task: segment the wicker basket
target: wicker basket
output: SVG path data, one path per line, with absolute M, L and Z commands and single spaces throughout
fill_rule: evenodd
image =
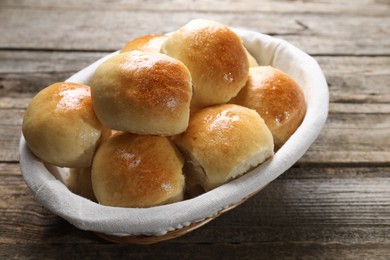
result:
M 31 189 L 39 203 L 78 228 L 96 233 L 100 237 L 106 240 L 118 243 L 150 244 L 178 237 L 202 226 L 244 202 L 274 180 L 299 160 L 318 136 L 327 118 L 329 99 L 328 87 L 322 71 L 315 60 L 300 50 L 285 41 L 255 32 L 240 30 L 235 30 L 242 38 L 247 49 L 256 59 L 262 61 L 261 65 L 272 65 L 293 76 L 303 88 L 307 104 L 307 110 L 305 118 L 299 128 L 283 147 L 271 159 L 239 178 L 194 198 L 171 204 L 144 209 L 106 207 L 90 201 L 74 194 L 60 181 L 55 177 L 54 171 L 62 171 L 54 167 L 50 170 L 37 158 L 28 149 L 22 135 L 19 146 L 21 171 L 26 182 Z M 100 63 L 115 53 L 113 53 L 99 60 L 75 74 L 67 80 L 87 84 L 90 77 Z
M 142 245 L 153 244 L 172 239 L 182 236 L 198 228 L 199 228 L 215 219 L 224 213 L 233 209 L 237 207 L 243 203 L 248 199 L 260 191 L 260 190 L 246 197 L 239 202 L 224 209 L 220 211 L 216 214 L 203 220 L 198 222 L 194 222 L 191 224 L 182 228 L 167 232 L 165 235 L 157 236 L 136 235 L 132 236 L 118 236 L 106 234 L 105 233 L 95 232 L 96 235 L 105 240 L 116 243 L 121 244 L 137 244 Z

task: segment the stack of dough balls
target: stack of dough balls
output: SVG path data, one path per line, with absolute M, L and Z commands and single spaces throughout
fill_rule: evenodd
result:
M 169 35 L 151 34 L 134 39 L 125 44 L 121 50 L 109 57 L 99 65 L 86 85 L 69 82 L 59 82 L 45 88 L 35 96 L 26 111 L 23 122 L 23 135 L 30 150 L 45 163 L 70 169 L 70 176 L 67 182 L 69 189 L 79 195 L 104 205 L 120 207 L 149 207 L 177 202 L 211 190 L 241 176 L 273 156 L 275 143 L 278 150 L 300 124 L 305 113 L 304 97 L 298 85 L 286 74 L 271 67 L 262 67 L 244 46 L 240 37 L 228 27 L 215 21 L 196 19 Z

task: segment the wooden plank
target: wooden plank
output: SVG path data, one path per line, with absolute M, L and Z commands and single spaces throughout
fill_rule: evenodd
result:
M 0 51 L 0 74 L 21 74 L 42 73 L 72 73 L 83 68 L 91 63 L 110 53 L 108 52 L 73 52 L 41 51 L 4 51 Z
M 390 103 L 390 90 L 389 86 L 390 78 L 390 57 L 334 57 L 326 56 L 324 57 L 315 57 L 319 63 L 327 79 L 329 87 L 331 102 L 350 103 Z
M 0 74 L 0 97 L 17 98 L 28 98 L 33 96 L 45 87 L 57 82 L 63 81 L 70 77 L 75 72 L 65 72 L 63 73 L 37 73 L 15 74 L 10 73 L 4 74 Z
M 295 243 L 305 245 L 332 247 L 336 244 L 368 247 L 374 243 L 383 246 L 390 243 L 390 192 L 388 188 L 390 184 L 390 167 L 367 167 L 347 168 L 323 167 L 313 168 L 300 167 L 290 169 L 259 193 L 237 208 L 228 212 L 205 226 L 177 239 L 164 243 L 178 245 L 202 243 L 224 245 L 222 244 L 262 245 L 264 240 L 268 244 L 276 246 L 280 243 Z M 0 164 L 0 194 L 2 198 L 0 202 L 0 244 L 43 245 L 59 245 L 67 246 L 84 245 L 101 245 L 102 241 L 89 232 L 78 230 L 37 204 L 21 176 L 17 174 L 17 164 Z
M 20 137 L 21 135 L 21 126 L 13 126 L 1 125 L 0 130 L 0 134 L 2 137 L 0 140 L 0 146 L 1 144 L 2 148 L 0 151 L 0 162 L 15 162 L 19 161 L 19 152 L 18 150 Z
M 368 114 L 358 113 L 354 114 L 342 113 L 329 114 L 327 122 L 319 137 L 304 156 L 300 159 L 299 163 L 310 163 L 315 162 L 324 163 L 328 162 L 337 163 L 389 163 L 390 153 L 390 139 L 388 138 L 390 129 L 390 118 L 389 114 Z M 356 111 L 360 105 L 358 104 L 355 107 Z
M 123 258 L 140 259 L 147 258 L 170 259 L 174 258 L 205 259 L 390 259 L 390 139 L 390 37 L 390 0 L 320 0 L 291 1 L 221 0 L 116 1 L 2 0 L 0 6 L 0 147 L 0 259 L 59 259 L 65 257 L 77 259 Z M 228 25 L 263 32 L 285 39 L 315 57 L 323 69 L 329 85 L 331 103 L 329 118 L 318 139 L 299 162 L 259 193 L 237 208 L 224 214 L 203 227 L 177 239 L 151 246 L 116 245 L 101 240 L 91 232 L 79 230 L 39 205 L 25 183 L 20 173 L 17 150 L 23 113 L 32 96 L 47 85 L 65 79 L 78 70 L 103 55 L 119 48 L 128 40 L 143 34 L 172 31 L 191 19 L 200 17 L 218 20 Z
M 315 13 L 270 13 L 258 11 L 236 12 L 226 15 L 222 12 L 201 12 L 186 10 L 175 13 L 165 12 L 146 11 L 140 10 L 127 9 L 111 10 L 107 9 L 86 11 L 82 9 L 71 8 L 63 9 L 41 8 L 37 7 L 24 9 L 4 6 L 0 10 L 0 23 L 4 25 L 0 29 L 0 48 L 7 49 L 34 49 L 95 50 L 110 51 L 118 49 L 129 40 L 144 34 L 157 33 L 163 33 L 176 30 L 190 20 L 196 18 L 206 18 L 216 20 L 228 25 L 283 37 L 294 44 L 311 54 L 374 55 L 389 55 L 390 47 L 390 38 L 385 36 L 390 33 L 390 17 L 384 14 L 371 16 L 349 14 L 345 16 L 338 14 L 319 15 Z M 24 21 L 34 21 L 34 27 L 30 28 Z
M 219 232 L 199 229 L 200 237 L 207 237 L 210 241 L 223 239 L 224 232 L 230 232 L 234 233 L 226 242 L 234 243 L 241 241 L 251 242 L 262 241 L 314 241 L 322 243 L 358 243 L 372 239 L 376 241 L 389 241 L 390 237 L 385 233 L 390 227 L 389 210 L 389 194 L 386 187 L 389 183 L 389 168 L 372 168 L 372 171 L 367 168 L 292 168 L 272 183 L 263 191 L 237 209 L 238 211 L 233 210 L 210 225 L 215 225 Z M 248 234 L 245 230 L 252 230 Z
M 390 89 L 387 87 L 390 80 L 388 65 L 389 57 L 317 57 L 328 79 L 330 87 L 331 102 L 329 119 L 318 140 L 313 145 L 299 163 L 359 163 L 384 163 L 388 162 L 390 148 L 388 135 L 390 127 L 389 116 Z M 0 108 L 2 144 L 4 148 L 0 153 L 0 161 L 14 161 L 18 160 L 17 150 L 23 113 L 32 96 L 42 88 L 55 82 L 64 80 L 76 70 L 92 62 L 107 53 L 51 52 L 26 52 L 0 51 L 0 58 Z M 20 74 L 24 70 L 29 72 L 25 74 Z
M 65 80 L 77 71 L 83 68 L 108 53 L 94 52 L 54 52 L 38 51 L 34 52 L 26 51 L 0 51 L 0 97 L 17 98 L 30 98 L 43 88 L 53 83 Z M 11 102 L 11 99 L 6 102 Z
M 340 103 L 336 102 L 338 103 L 331 103 L 329 110 L 330 113 L 338 113 L 351 114 L 349 113 L 356 114 L 390 114 L 390 104 L 388 103 L 364 103 L 364 105 L 361 105 L 357 106 L 356 103 Z
M 30 97 L 43 88 L 55 82 L 64 80 L 80 69 L 109 53 L 107 52 L 62 52 L 32 51 L 0 51 L 0 97 Z M 342 56 L 338 57 L 324 56 L 319 56 L 314 58 L 316 58 L 323 70 L 328 82 L 330 93 L 330 101 L 337 103 L 390 103 L 390 88 L 387 86 L 390 81 L 390 57 L 360 57 Z
M 118 1 L 113 4 L 108 4 L 104 1 L 85 0 L 81 2 L 74 0 L 65 1 L 57 0 L 46 1 L 44 0 L 34 0 L 30 1 L 22 0 L 17 1 L 11 0 L 2 0 L 2 6 L 23 9 L 33 9 L 37 8 L 42 9 L 54 9 L 64 10 L 69 9 L 88 10 L 132 10 L 143 11 L 166 12 L 181 12 L 190 10 L 200 12 L 207 12 L 211 11 L 224 13 L 229 12 L 255 12 L 288 13 L 307 13 L 330 14 L 344 14 L 363 15 L 367 16 L 374 15 L 387 15 L 390 9 L 389 3 L 385 1 L 367 0 L 358 2 L 351 0 L 341 2 L 336 0 L 316 1 L 312 0 L 298 1 L 281 0 L 277 1 L 264 1 L 248 0 L 244 1 L 226 0 L 215 0 L 211 1 L 207 0 L 188 1 L 174 0 L 157 2 L 141 1 Z
M 389 113 L 385 111 L 381 111 L 381 113 L 365 113 L 361 110 L 362 104 L 348 104 L 349 113 L 344 109 L 339 108 L 344 113 L 333 113 L 329 114 L 328 120 L 320 135 L 316 141 L 299 161 L 298 164 L 315 163 L 364 163 L 370 163 L 381 164 L 389 162 L 390 154 L 390 141 L 389 137 L 390 121 Z M 0 150 L 0 161 L 18 161 L 18 146 L 21 130 L 21 126 L 24 109 L 6 109 L 0 111 L 0 118 L 2 118 L 0 133 L 1 134 L 0 145 L 4 148 Z M 389 111 L 389 105 L 383 105 L 387 111 Z
M 0 97 L 0 109 L 11 109 L 9 108 L 18 109 L 26 109 L 28 105 L 31 101 L 32 97 L 20 97 L 16 98 L 8 97 Z M 32 93 L 31 95 L 33 95 Z
M 4 259 L 20 258 L 27 259 L 33 258 L 44 259 L 61 259 L 65 255 L 71 259 L 163 259 L 262 259 L 342 259 L 346 260 L 365 259 L 388 259 L 390 256 L 390 243 L 337 244 L 339 243 L 325 244 L 306 242 L 295 243 L 291 242 L 275 242 L 264 242 L 247 244 L 243 243 L 233 244 L 216 242 L 211 244 L 198 243 L 192 244 L 176 244 L 164 243 L 156 245 L 142 246 L 129 245 L 95 244 L 85 244 L 63 245 L 48 244 L 30 245 L 0 245 L 0 257 Z

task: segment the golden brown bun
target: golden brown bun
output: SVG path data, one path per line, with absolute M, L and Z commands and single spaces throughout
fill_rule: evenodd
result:
M 247 49 L 244 50 L 246 50 L 246 54 L 248 59 L 249 67 L 256 67 L 260 65 L 258 64 L 256 59 L 253 57 Z
M 94 158 L 92 169 L 92 183 L 94 192 L 99 203 L 105 205 L 123 207 L 148 207 L 176 202 L 183 199 L 184 181 L 184 177 L 182 173 L 183 159 L 181 155 L 173 144 L 167 137 L 143 135 L 138 135 L 127 133 L 121 133 L 115 135 L 103 143 L 98 149 Z
M 32 152 L 42 160 L 55 165 L 64 167 L 77 168 L 90 167 L 92 162 L 92 158 L 103 133 L 104 134 L 105 129 L 96 117 L 93 107 L 89 87 L 81 84 L 66 82 L 60 82 L 49 86 L 38 93 L 32 100 L 28 107 L 24 116 L 22 129 L 24 137 L 28 146 Z
M 73 168 L 70 170 L 70 174 L 68 182 L 68 187 L 72 192 L 85 198 L 89 199 L 93 201 L 97 201 L 93 191 L 91 177 L 91 169 L 90 167 L 88 168 Z
M 150 52 L 159 53 L 162 45 L 163 43 L 167 38 L 167 36 L 160 34 L 151 34 L 149 35 L 145 35 L 130 41 L 120 50 L 121 53 L 130 51 L 137 50 L 145 52 Z
M 212 21 L 198 19 L 190 22 L 171 35 L 162 45 L 161 52 L 182 61 L 187 66 L 191 73 L 193 81 L 194 93 L 192 102 L 192 106 L 199 107 L 225 103 L 235 96 L 244 85 L 247 79 L 249 66 L 246 51 L 239 36 L 227 27 L 219 23 Z
M 187 161 L 191 163 L 185 167 L 189 170 L 185 174 L 193 174 L 203 188 L 207 191 L 221 185 L 230 180 L 240 176 L 252 168 L 258 165 L 273 155 L 273 141 L 271 133 L 259 115 L 256 111 L 237 105 L 229 104 L 208 107 L 200 110 L 191 115 L 189 126 L 185 132 L 174 137 L 173 140 L 184 153 L 187 157 Z
M 247 84 L 231 102 L 237 104 L 256 110 L 261 116 L 271 131 L 272 132 L 276 149 L 280 148 L 295 131 L 301 123 L 306 112 L 306 107 L 304 95 L 301 89 L 295 81 L 287 74 L 277 69 L 270 66 L 260 66 L 262 67 L 251 68 Z
M 189 117 L 189 110 L 192 94 L 191 76 L 184 64 L 177 60 L 160 53 L 146 53 L 138 51 L 132 51 L 119 54 L 112 57 L 100 65 L 95 72 L 91 81 L 91 89 L 94 107 L 99 120 L 108 128 L 121 131 L 142 134 L 173 135 L 183 132 L 187 128 Z

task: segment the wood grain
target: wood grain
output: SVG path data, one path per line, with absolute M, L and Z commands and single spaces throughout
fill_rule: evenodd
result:
M 319 244 L 307 242 L 283 242 L 265 243 L 232 244 L 228 243 L 196 244 L 160 244 L 152 246 L 143 247 L 139 247 L 123 245 L 104 245 L 98 246 L 94 244 L 56 245 L 12 245 L 7 247 L 4 245 L 0 245 L 0 256 L 6 259 L 24 257 L 23 259 L 61 258 L 65 255 L 72 259 L 123 259 L 127 258 L 136 259 L 148 259 L 152 258 L 165 259 L 171 259 L 175 258 L 186 259 L 293 259 L 342 259 L 349 260 L 362 259 L 385 260 L 389 258 L 389 252 L 386 248 L 390 247 L 389 243 L 344 244 L 340 243 Z
M 44 87 L 55 82 L 64 80 L 76 72 L 110 52 L 63 52 L 33 51 L 0 51 L 0 97 L 27 95 L 31 96 Z M 328 82 L 330 93 L 330 101 L 341 103 L 390 103 L 390 90 L 388 83 L 390 80 L 390 57 L 373 57 L 365 56 L 361 57 L 351 56 L 314 56 L 323 70 Z
M 385 164 L 389 163 L 390 153 L 390 139 L 388 138 L 390 126 L 390 113 L 387 105 L 387 112 L 375 113 L 359 113 L 360 104 L 355 104 L 350 112 L 334 113 L 329 114 L 327 122 L 319 137 L 304 156 L 300 159 L 298 163 L 350 163 L 354 164 L 359 163 L 365 164 L 370 162 L 377 164 Z M 21 125 L 24 109 L 8 109 L 6 110 L 0 110 L 0 117 L 3 118 L 0 131 L 2 148 L 0 151 L 0 161 L 18 161 L 18 145 L 21 132 Z
M 84 6 L 61 4 L 57 9 L 55 3 L 48 6 L 39 1 L 40 5 L 28 5 L 24 2 L 23 8 L 5 2 L 0 10 L 0 23 L 5 25 L 0 28 L 0 48 L 7 49 L 41 49 L 84 50 L 92 51 L 101 50 L 110 51 L 118 49 L 126 42 L 132 38 L 151 33 L 164 33 L 176 30 L 191 19 L 200 18 L 206 18 L 216 20 L 228 25 L 252 30 L 281 37 L 287 40 L 313 55 L 388 55 L 390 46 L 389 27 L 388 5 L 383 4 L 371 9 L 369 5 L 358 5 L 359 10 L 364 10 L 371 15 L 355 13 L 327 13 L 325 17 L 317 12 L 285 12 L 281 9 L 277 12 L 264 12 L 256 9 L 243 10 L 238 14 L 232 12 L 228 15 L 224 12 L 219 11 L 217 2 L 210 7 L 203 1 L 203 6 L 209 8 L 207 12 L 203 12 L 196 9 L 184 9 L 176 12 L 169 8 L 168 3 L 152 9 L 135 8 L 131 6 L 122 9 L 120 4 L 114 9 L 93 4 L 94 8 Z M 35 21 L 31 26 L 25 21 Z M 34 37 L 29 36 L 32 30 Z M 235 9 L 235 4 L 230 7 Z M 318 9 L 325 5 L 319 5 Z
M 322 56 L 316 58 L 323 69 L 330 88 L 330 111 L 328 120 L 318 139 L 299 163 L 370 163 L 385 164 L 389 162 L 390 152 L 389 130 L 390 126 L 390 89 L 387 84 L 390 80 L 390 57 L 340 57 Z M 41 89 L 55 82 L 64 80 L 75 72 L 108 53 L 105 52 L 90 53 L 78 52 L 68 52 L 0 51 L 0 108 L 1 125 L 0 133 L 3 137 L 0 141 L 4 149 L 0 150 L 0 161 L 18 161 L 17 149 L 20 135 L 20 128 L 24 111 L 32 97 Z
M 83 255 L 80 251 L 82 247 L 91 255 L 103 256 L 103 249 L 121 248 L 117 254 L 124 250 L 135 256 L 139 252 L 157 253 L 162 249 L 177 248 L 178 252 L 189 253 L 190 247 L 203 244 L 218 250 L 226 249 L 229 254 L 236 251 L 227 245 L 243 249 L 248 247 L 257 252 L 262 252 L 264 257 L 274 256 L 274 249 L 282 250 L 276 256 L 283 255 L 293 248 L 300 249 L 308 247 L 312 250 L 303 250 L 302 255 L 311 254 L 320 248 L 324 256 L 332 256 L 328 251 L 341 251 L 346 254 L 353 248 L 356 255 L 369 253 L 373 256 L 390 255 L 390 250 L 387 246 L 390 242 L 390 189 L 390 167 L 330 168 L 294 167 L 238 208 L 227 213 L 203 227 L 177 239 L 148 247 L 102 245 L 102 241 L 89 232 L 80 231 L 36 204 L 32 195 L 26 187 L 14 164 L 1 164 L 0 187 L 3 197 L 0 207 L 0 231 L 0 244 L 23 244 L 22 251 L 34 253 L 35 258 L 43 253 L 36 249 L 45 250 L 44 255 L 54 257 L 67 252 L 72 257 L 76 253 Z M 0 258 L 5 257 L 4 252 L 11 254 L 15 253 L 15 246 L 13 250 L 0 250 Z M 248 256 L 253 253 L 244 251 L 235 256 Z M 169 257 L 168 253 L 162 253 L 161 257 Z M 301 256 L 296 251 L 294 256 Z M 59 243 L 62 249 L 58 252 Z M 11 203 L 17 199 L 17 204 Z
M 252 1 L 218 0 L 213 1 L 203 0 L 190 1 L 174 0 L 160 2 L 157 4 L 153 1 L 143 1 L 141 6 L 137 1 L 111 1 L 112 5 L 104 1 L 85 0 L 81 3 L 76 0 L 63 1 L 57 0 L 48 1 L 40 0 L 21 0 L 17 1 L 9 0 L 2 0 L 3 6 L 18 8 L 28 8 L 32 9 L 36 8 L 49 9 L 55 8 L 59 10 L 69 9 L 90 10 L 122 10 L 153 11 L 157 12 L 168 11 L 173 11 L 180 12 L 189 10 L 199 12 L 203 11 L 228 12 L 241 12 L 256 11 L 276 13 L 295 13 L 299 12 L 308 13 L 345 14 L 363 15 L 367 16 L 380 14 L 386 15 L 389 10 L 388 1 L 368 0 L 357 2 L 353 0 L 346 0 L 341 3 L 337 0 L 317 1 L 313 0 L 299 1 L 284 0 L 274 1 L 270 0 L 262 1 L 257 3 Z
M 101 1 L 19 0 L 1 0 L 0 5 L 0 246 L 0 259 L 60 259 L 64 257 L 78 259 L 150 259 L 286 259 L 390 259 L 390 36 L 390 0 L 324 0 L 320 1 L 266 0 L 259 1 L 207 0 L 128 1 L 120 0 Z M 149 246 L 117 245 L 102 240 L 90 232 L 79 230 L 38 204 L 21 176 L 19 165 L 18 145 L 24 111 L 33 96 L 43 88 L 55 82 L 61 81 L 102 56 L 120 48 L 130 39 L 149 33 L 174 31 L 192 18 L 214 19 L 231 26 L 266 33 L 286 40 L 312 55 L 318 61 L 327 79 L 330 92 L 330 108 L 328 120 L 318 139 L 294 166 L 259 193 L 237 208 L 224 214 L 203 227 L 176 239 Z

